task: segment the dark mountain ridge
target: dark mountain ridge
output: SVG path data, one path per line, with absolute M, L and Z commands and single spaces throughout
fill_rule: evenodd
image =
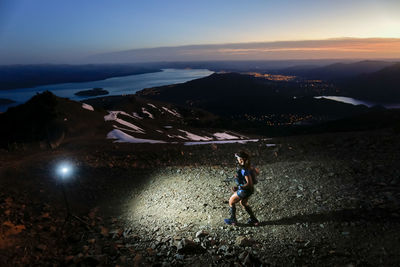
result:
M 375 102 L 394 103 L 400 102 L 400 88 L 398 87 L 400 74 L 400 62 L 377 61 L 367 60 L 354 63 L 337 63 L 322 67 L 313 68 L 312 66 L 298 66 L 275 71 L 278 73 L 289 75 L 295 75 L 307 79 L 312 79 L 323 80 L 331 84 L 337 88 L 337 92 L 330 93 L 333 95 L 346 96 Z
M 246 75 L 234 73 L 226 73 L 222 74 L 214 74 L 210 76 L 180 84 L 145 89 L 136 93 L 137 95 L 167 102 L 201 108 L 220 115 L 226 116 L 244 114 L 261 114 L 272 113 L 276 114 L 287 113 L 344 116 L 364 111 L 366 107 L 359 107 L 328 100 L 318 100 L 310 96 L 301 95 L 297 97 L 292 97 L 298 93 L 300 89 L 296 83 L 287 83 L 271 81 L 254 77 L 250 75 Z
M 400 119 L 398 110 L 388 110 L 378 106 L 371 108 L 361 105 L 352 105 L 326 99 L 315 99 L 312 93 L 295 82 L 268 81 L 248 75 L 233 73 L 222 73 L 180 84 L 147 89 L 137 92 L 139 96 L 154 100 L 170 102 L 206 110 L 220 116 L 219 120 L 201 126 L 216 126 L 245 131 L 270 136 L 345 131 L 369 130 L 379 128 L 392 128 L 400 130 Z M 388 72 L 388 77 L 396 73 L 398 66 L 394 65 L 378 72 L 379 76 L 384 77 Z
M 320 79 L 330 81 L 334 81 L 351 77 L 357 76 L 362 74 L 366 74 L 376 72 L 397 63 L 393 62 L 368 60 L 351 63 L 336 63 L 325 66 L 320 67 L 306 66 L 297 66 L 289 68 L 283 69 L 276 71 L 284 74 L 300 76 L 310 79 Z
M 339 86 L 349 95 L 358 98 L 369 100 L 377 101 L 377 100 L 388 103 L 396 103 L 400 102 L 400 63 L 397 63 L 390 66 L 384 68 L 376 72 L 371 73 L 361 74 L 355 77 L 349 78 L 338 82 L 338 86 Z
M 24 104 L 9 108 L 5 113 L 0 114 L 0 123 L 2 126 L 0 133 L 0 147 L 6 148 L 13 144 L 24 143 L 37 143 L 41 142 L 40 146 L 45 146 L 56 147 L 68 137 L 81 137 L 87 134 L 96 134 L 98 129 L 102 127 L 103 116 L 107 113 L 104 111 L 91 111 L 83 109 L 81 103 L 58 97 L 48 91 L 41 94 L 37 94 Z

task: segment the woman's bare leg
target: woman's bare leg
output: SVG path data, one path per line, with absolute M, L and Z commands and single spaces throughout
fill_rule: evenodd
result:
M 256 226 L 259 225 L 259 221 L 258 220 L 255 216 L 251 208 L 248 204 L 248 198 L 247 198 L 240 200 L 241 205 L 245 208 L 246 212 L 249 214 L 250 218 L 248 221 L 248 223 Z
M 229 206 L 231 207 L 235 205 L 236 203 L 240 201 L 240 199 L 238 195 L 237 197 L 237 193 L 234 193 L 229 200 Z

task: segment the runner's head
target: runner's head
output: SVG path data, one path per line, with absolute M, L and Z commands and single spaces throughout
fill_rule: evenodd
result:
M 250 158 L 249 154 L 244 151 L 239 151 L 241 152 L 235 153 L 235 156 L 240 166 L 242 166 L 246 168 L 249 168 L 250 166 Z

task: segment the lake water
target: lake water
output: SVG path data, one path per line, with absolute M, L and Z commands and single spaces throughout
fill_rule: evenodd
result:
M 319 99 L 323 98 L 341 102 L 344 103 L 356 105 L 364 105 L 368 107 L 372 107 L 378 105 L 380 105 L 386 108 L 391 109 L 400 108 L 400 103 L 383 103 L 367 101 L 357 99 L 348 97 L 338 96 L 317 96 L 313 98 Z
M 150 73 L 126 76 L 122 77 L 116 77 L 98 81 L 75 83 L 56 84 L 50 85 L 40 86 L 29 88 L 6 90 L 0 90 L 0 98 L 4 98 L 13 100 L 17 102 L 10 105 L 0 105 L 0 111 L 6 111 L 8 107 L 23 103 L 39 92 L 43 92 L 47 90 L 53 92 L 56 96 L 65 97 L 74 100 L 83 100 L 93 97 L 84 97 L 76 96 L 75 93 L 83 90 L 87 90 L 95 88 L 102 88 L 108 91 L 110 93 L 104 96 L 129 94 L 133 94 L 141 89 L 167 85 L 181 83 L 211 75 L 213 72 L 206 69 L 164 69 L 160 72 Z

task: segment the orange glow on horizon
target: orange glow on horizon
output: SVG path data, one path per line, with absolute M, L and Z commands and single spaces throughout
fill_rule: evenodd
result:
M 363 58 L 367 59 L 380 58 L 400 58 L 400 38 L 343 38 L 339 39 L 314 40 L 302 41 L 263 42 L 251 43 L 242 43 L 214 45 L 202 45 L 191 47 L 183 47 L 180 51 L 180 55 L 191 56 L 207 56 L 224 59 L 298 59 L 337 58 Z
M 343 52 L 354 52 L 377 53 L 400 53 L 400 39 L 384 40 L 383 41 L 378 39 L 378 41 L 374 42 L 364 42 L 352 41 L 348 43 L 335 45 L 333 44 L 321 44 L 320 46 L 304 47 L 299 46 L 295 47 L 283 47 L 249 48 L 226 48 L 218 49 L 218 53 L 237 54 L 242 54 L 242 55 L 254 53 L 282 52 L 291 51 L 320 51 Z

